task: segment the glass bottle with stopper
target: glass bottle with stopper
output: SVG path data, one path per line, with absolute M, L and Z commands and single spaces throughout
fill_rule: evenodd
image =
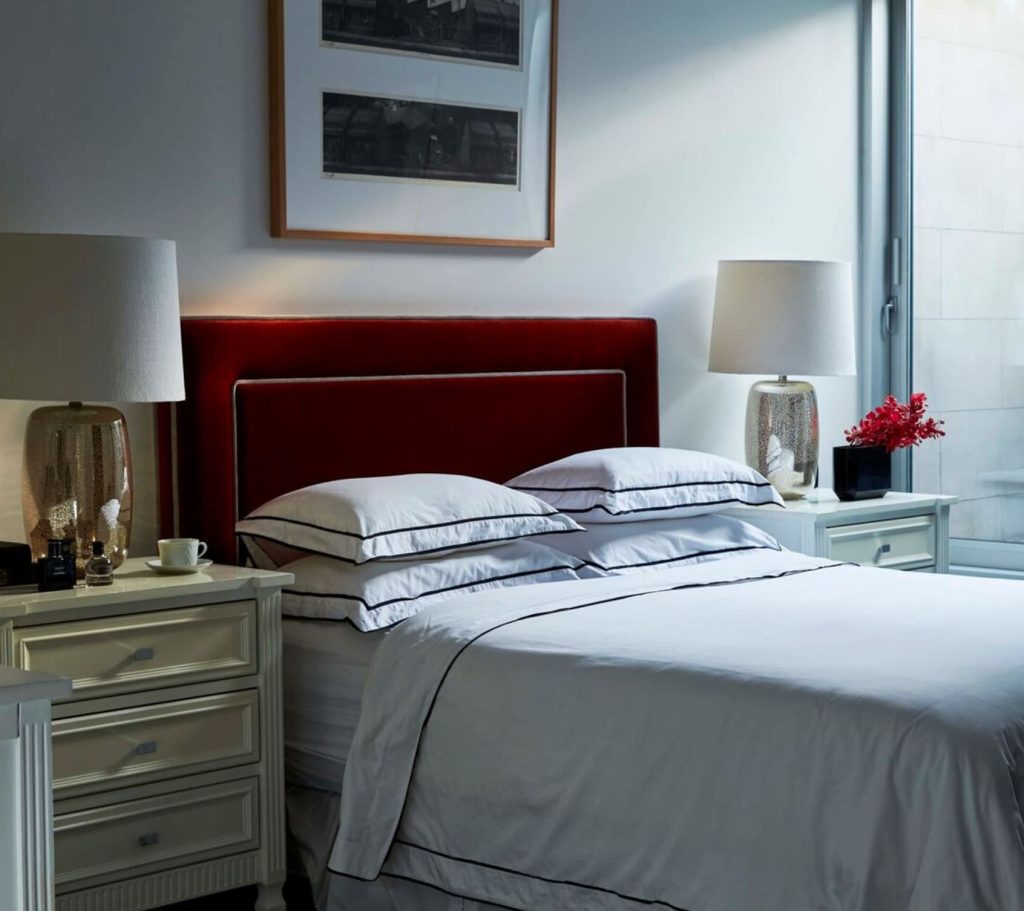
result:
M 112 561 L 104 552 L 104 544 L 101 540 L 92 541 L 92 557 L 86 562 L 85 573 L 85 580 L 87 587 L 100 586 L 112 584 L 114 567 Z

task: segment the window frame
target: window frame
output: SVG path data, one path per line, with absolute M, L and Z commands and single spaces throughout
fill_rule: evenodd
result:
M 885 250 L 888 291 L 887 301 L 895 305 L 891 333 L 886 332 L 885 303 L 877 316 L 879 321 L 871 329 L 882 342 L 883 354 L 872 353 L 869 345 L 863 353 L 861 368 L 870 377 L 862 386 L 871 392 L 865 411 L 889 392 L 904 400 L 910 395 L 913 372 L 913 222 L 914 200 L 913 162 L 914 144 L 914 0 L 884 0 L 888 10 L 887 66 L 889 82 L 887 98 L 889 112 L 888 149 L 890 170 L 887 189 L 889 218 L 887 234 L 865 234 L 866 248 Z M 953 537 L 950 543 L 951 572 L 967 575 L 1024 579 L 1024 544 Z M 912 491 L 913 471 L 911 453 L 905 450 L 896 454 L 893 461 L 893 485 L 895 490 Z M 877 0 L 861 0 L 870 6 Z

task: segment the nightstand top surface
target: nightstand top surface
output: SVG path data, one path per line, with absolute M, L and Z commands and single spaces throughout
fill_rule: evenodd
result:
M 200 572 L 182 575 L 160 575 L 146 566 L 144 558 L 131 558 L 115 571 L 113 584 L 106 586 L 89 587 L 80 581 L 74 589 L 49 592 L 24 591 L 0 595 L 0 619 L 17 617 L 67 608 L 125 602 L 142 601 L 182 596 L 209 594 L 283 586 L 295 580 L 292 574 L 215 564 Z
M 744 513 L 770 511 L 775 514 L 791 514 L 807 516 L 827 516 L 862 515 L 912 507 L 933 508 L 939 505 L 949 505 L 957 502 L 959 498 L 953 495 L 889 492 L 884 497 L 846 502 L 838 500 L 833 491 L 823 489 L 811 493 L 806 499 L 787 501 L 785 511 L 768 507 L 737 507 L 729 512 Z
M 51 701 L 69 696 L 72 691 L 72 684 L 70 679 L 43 672 L 27 671 L 0 665 L 0 705 L 8 705 L 44 699 Z

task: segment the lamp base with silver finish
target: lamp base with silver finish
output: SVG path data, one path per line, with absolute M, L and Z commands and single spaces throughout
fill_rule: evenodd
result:
M 749 393 L 746 420 L 746 463 L 757 470 L 769 480 L 784 499 L 801 499 L 817 486 L 819 442 L 819 416 L 815 388 L 808 382 L 790 381 L 785 375 L 773 380 L 765 380 L 754 383 Z
M 93 540 L 103 541 L 106 553 L 115 568 L 121 565 L 128 552 L 132 515 L 132 469 L 126 424 L 123 414 L 115 408 L 74 402 L 67 405 L 38 408 L 30 414 L 26 428 L 22 477 L 22 503 L 26 537 L 35 559 L 46 555 L 48 538 L 70 538 L 75 542 L 76 565 L 80 578 L 91 555 Z

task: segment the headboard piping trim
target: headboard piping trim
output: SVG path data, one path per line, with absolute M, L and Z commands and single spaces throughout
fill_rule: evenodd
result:
M 394 375 L 315 377 L 283 377 L 244 379 L 236 380 L 232 386 L 233 487 L 234 509 L 234 518 L 236 522 L 241 519 L 240 492 L 239 481 L 240 477 L 237 390 L 243 386 L 278 384 L 311 384 L 349 382 L 381 382 L 419 380 L 555 376 L 618 375 L 622 380 L 622 403 L 623 439 L 628 441 L 628 375 L 622 369 L 588 369 L 584 370 L 511 371 L 429 374 L 404 374 Z M 174 525 L 176 535 L 178 526 L 177 475 L 177 440 L 174 434 L 173 441 L 172 473 L 175 489 L 174 508 Z M 243 545 L 236 537 L 236 558 L 241 559 L 243 555 Z

